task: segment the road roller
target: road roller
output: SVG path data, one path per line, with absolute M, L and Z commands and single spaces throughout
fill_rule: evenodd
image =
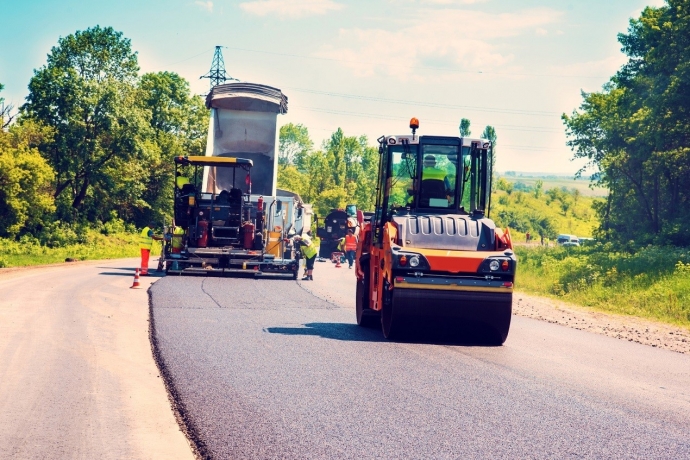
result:
M 492 170 L 492 143 L 485 139 L 424 135 L 418 136 L 419 121 L 414 118 L 410 121 L 411 134 L 379 137 L 379 162 L 375 211 L 370 221 L 363 226 L 356 256 L 356 321 L 359 326 L 376 327 L 380 324 L 384 337 L 393 340 L 403 338 L 422 328 L 433 334 L 435 329 L 452 334 L 454 340 L 466 337 L 501 345 L 506 340 L 511 323 L 513 291 L 517 262 L 508 228 L 499 229 L 489 217 Z

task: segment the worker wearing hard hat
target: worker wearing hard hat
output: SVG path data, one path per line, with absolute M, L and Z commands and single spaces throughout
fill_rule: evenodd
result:
M 452 188 L 448 179 L 446 171 L 440 169 L 436 167 L 436 159 L 434 155 L 426 155 L 423 160 L 422 180 L 432 179 L 437 180 L 443 180 L 447 195 L 448 194 L 452 193 Z
M 301 280 L 313 280 L 313 273 L 314 263 L 317 255 L 317 251 L 315 246 L 313 242 L 309 236 L 305 234 L 301 236 L 297 234 L 294 238 L 295 243 L 300 245 L 303 255 L 304 253 L 306 268 L 305 275 Z
M 141 268 L 140 274 L 143 276 L 148 276 L 148 268 L 150 253 L 154 245 L 154 241 L 158 241 L 163 240 L 163 237 L 154 234 L 155 225 L 155 221 L 150 221 L 148 225 L 143 228 L 140 234 L 140 238 Z

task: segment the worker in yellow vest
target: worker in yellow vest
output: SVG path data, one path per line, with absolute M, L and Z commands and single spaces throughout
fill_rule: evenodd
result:
M 176 184 L 177 188 L 181 190 L 184 186 L 190 183 L 189 179 L 186 177 L 181 175 L 179 171 L 176 174 Z
M 154 241 L 158 241 L 163 240 L 163 237 L 154 234 L 155 224 L 152 220 L 148 225 L 143 228 L 140 234 L 140 238 L 141 266 L 140 274 L 143 276 L 148 276 L 148 266 L 150 254 L 154 246 Z
M 451 184 L 446 172 L 436 166 L 436 158 L 432 155 L 426 155 L 423 160 L 422 181 L 429 179 L 443 181 L 445 192 L 445 196 L 449 199 L 452 195 L 454 186 Z M 439 195 L 433 198 L 441 198 Z
M 344 239 L 344 248 L 349 267 L 352 270 L 358 243 L 358 238 L 354 234 L 353 229 L 349 228 L 347 234 Z
M 301 280 L 313 280 L 313 272 L 314 264 L 317 254 L 317 250 L 315 245 L 311 239 L 308 235 L 296 235 L 294 238 L 295 242 L 301 246 L 301 250 L 305 258 L 306 270 L 305 275 Z
M 180 254 L 184 245 L 184 240 L 185 230 L 179 226 L 175 226 L 172 232 L 171 241 L 171 252 L 175 254 Z

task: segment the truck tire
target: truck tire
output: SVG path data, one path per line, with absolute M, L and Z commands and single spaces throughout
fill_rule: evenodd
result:
M 356 286 L 356 323 L 361 327 L 372 328 L 377 326 L 380 322 L 379 313 L 368 308 L 368 285 L 362 280 L 358 280 Z

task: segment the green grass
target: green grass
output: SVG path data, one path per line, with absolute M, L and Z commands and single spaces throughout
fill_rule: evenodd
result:
M 539 242 L 540 227 L 536 223 L 548 219 L 550 230 L 544 235 L 553 239 L 559 234 L 572 234 L 584 237 L 591 237 L 598 226 L 597 216 L 592 206 L 597 198 L 584 196 L 575 197 L 571 194 L 564 193 L 559 195 L 559 199 L 551 199 L 545 193 L 536 199 L 534 192 L 528 192 L 514 191 L 509 194 L 505 191 L 499 190 L 492 195 L 491 216 L 500 227 L 509 227 L 515 242 L 525 242 L 525 232 L 529 232 Z
M 530 175 L 520 176 L 508 176 L 504 174 L 496 175 L 514 184 L 524 184 L 524 186 L 533 188 L 538 181 L 542 181 L 543 189 L 546 190 L 553 188 L 565 188 L 569 190 L 574 189 L 578 190 L 582 196 L 589 197 L 606 197 L 608 194 L 608 190 L 604 188 L 598 187 L 591 188 L 589 179 L 577 179 L 560 176 L 534 176 Z
M 96 260 L 135 257 L 139 256 L 138 236 L 130 233 L 122 233 L 106 236 L 92 230 L 86 237 L 86 242 L 82 244 L 74 244 L 61 247 L 52 248 L 29 241 L 18 242 L 13 240 L 0 239 L 0 267 L 8 267 L 31 266 L 63 262 L 68 258 L 79 260 Z
M 536 247 L 515 247 L 519 260 L 515 287 L 529 293 L 556 298 L 575 304 L 589 307 L 601 311 L 641 317 L 690 328 L 690 250 L 683 248 L 670 248 L 648 247 L 631 254 L 606 245 L 599 245 L 590 247 L 552 248 Z

